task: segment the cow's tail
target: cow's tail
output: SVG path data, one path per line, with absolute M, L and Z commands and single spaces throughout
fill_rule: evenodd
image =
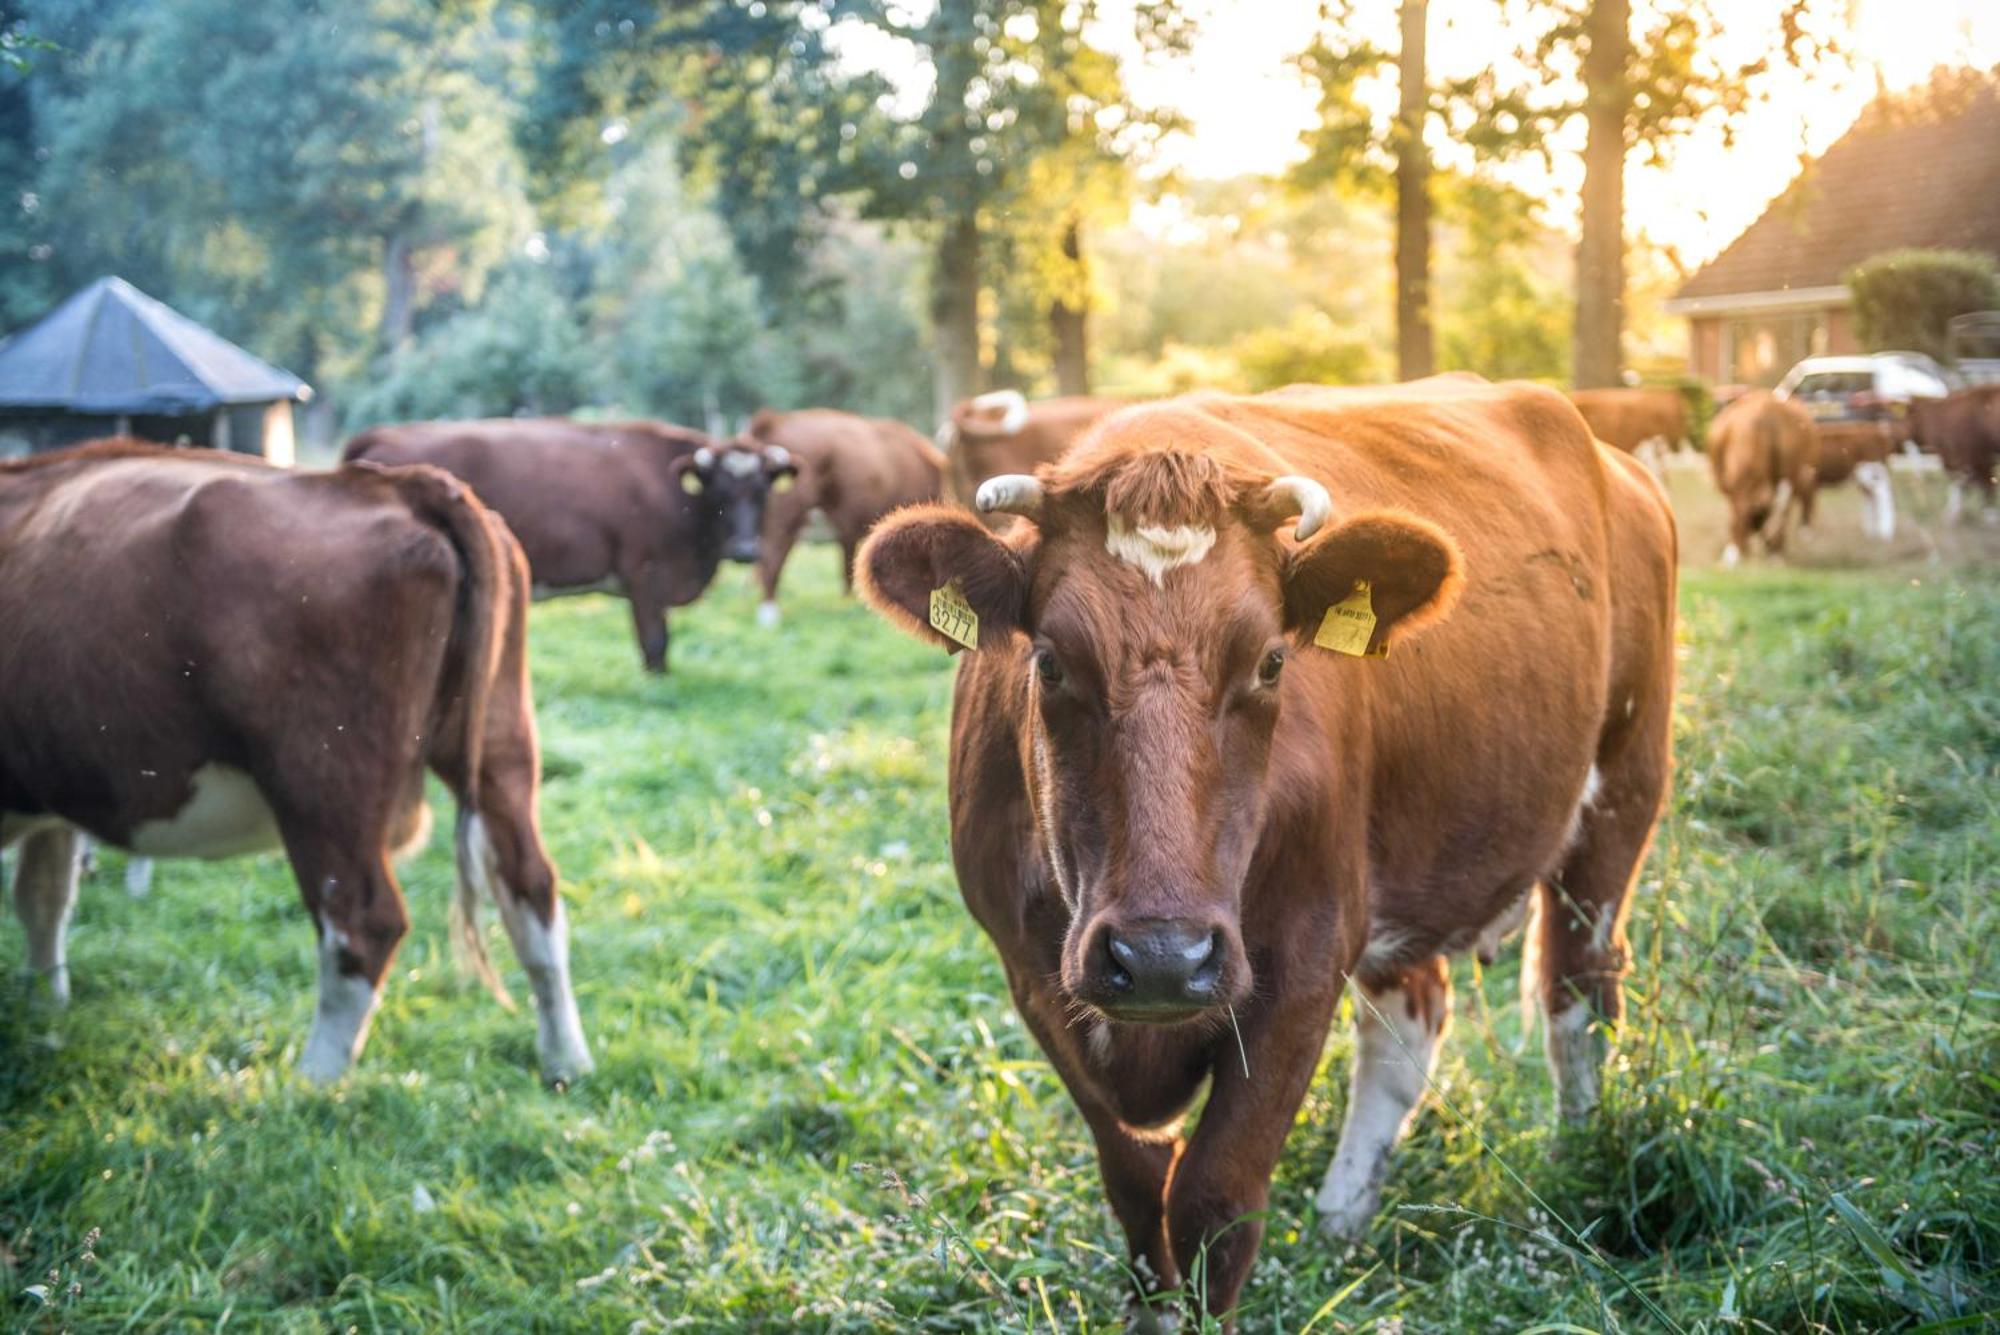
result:
M 445 534 L 460 560 L 461 578 L 452 629 L 453 649 L 446 657 L 446 677 L 438 688 L 441 707 L 432 754 L 450 759 L 449 770 L 461 775 L 455 856 L 457 875 L 450 915 L 454 953 L 505 1008 L 515 1007 L 486 950 L 478 914 L 480 889 L 494 880 L 490 849 L 472 833 L 477 825 L 488 712 L 510 622 L 509 613 L 525 595 L 514 573 L 509 537 L 462 481 L 428 464 L 388 468 L 363 461 L 361 465 L 389 475 L 418 516 Z

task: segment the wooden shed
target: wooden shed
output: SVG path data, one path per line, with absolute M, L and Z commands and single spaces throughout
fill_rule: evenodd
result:
M 311 398 L 311 388 L 297 377 L 254 356 L 116 277 L 104 277 L 86 287 L 34 322 L 0 342 L 0 456 L 52 449 L 111 434 L 129 434 L 166 444 L 184 443 L 258 455 L 288 466 L 295 454 L 293 405 Z

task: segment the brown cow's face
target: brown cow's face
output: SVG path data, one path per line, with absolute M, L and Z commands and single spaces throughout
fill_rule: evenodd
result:
M 906 511 L 877 528 L 860 556 L 863 595 L 889 618 L 929 638 L 929 591 L 952 582 L 980 617 L 979 652 L 1006 655 L 1022 674 L 1029 795 L 1043 852 L 1071 912 L 1061 953 L 1061 983 L 1073 999 L 1116 1020 L 1169 1023 L 1201 1017 L 1241 1001 L 1254 986 L 1240 928 L 1249 874 L 1269 800 L 1273 738 L 1284 723 L 1298 655 L 1328 653 L 1309 644 L 1322 616 L 1366 578 L 1373 588 L 1377 646 L 1441 613 L 1456 589 L 1457 557 L 1450 540 L 1424 521 L 1390 514 L 1361 515 L 1294 549 L 1271 534 L 1279 519 L 1299 511 L 1270 501 L 1271 479 L 1230 480 L 1234 498 L 1175 522 L 1128 522 L 1107 511 L 1101 492 L 1051 493 L 1035 509 L 1036 525 L 997 540 L 968 515 L 935 506 Z
M 679 480 L 710 540 L 723 558 L 742 564 L 760 559 L 763 512 L 769 496 L 792 485 L 798 468 L 783 447 L 736 443 L 720 450 L 705 448 L 696 451 L 684 464 Z
M 1252 983 L 1239 925 L 1244 881 L 1263 817 L 1271 739 L 1280 717 L 1286 664 L 1294 650 L 1285 633 L 1276 548 L 1239 528 L 1225 528 L 1201 560 L 1161 572 L 1160 580 L 1107 551 L 1104 528 L 1088 526 L 1045 542 L 1038 554 L 1023 667 L 1029 689 L 1030 795 L 1055 877 L 1072 914 L 1062 953 L 1062 980 L 1069 995 L 1121 1021 L 1183 1020 L 1240 1001 Z

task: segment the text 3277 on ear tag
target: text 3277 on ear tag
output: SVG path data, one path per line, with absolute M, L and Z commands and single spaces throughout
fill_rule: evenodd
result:
M 974 650 L 978 648 L 979 618 L 954 581 L 931 591 L 929 603 L 929 618 L 931 627 L 953 643 L 950 652 L 956 653 L 959 647 Z
M 1352 656 L 1386 656 L 1387 644 L 1371 652 L 1370 644 L 1377 621 L 1373 608 L 1370 586 L 1367 581 L 1358 581 L 1354 590 L 1340 602 L 1328 608 L 1313 641 L 1316 646 Z

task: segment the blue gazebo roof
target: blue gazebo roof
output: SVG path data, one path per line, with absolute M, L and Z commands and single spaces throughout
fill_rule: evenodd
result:
M 114 276 L 97 280 L 30 325 L 0 342 L 0 410 L 44 409 L 89 414 L 190 414 L 228 405 L 308 399 L 312 390 L 301 379 L 256 357 Z

